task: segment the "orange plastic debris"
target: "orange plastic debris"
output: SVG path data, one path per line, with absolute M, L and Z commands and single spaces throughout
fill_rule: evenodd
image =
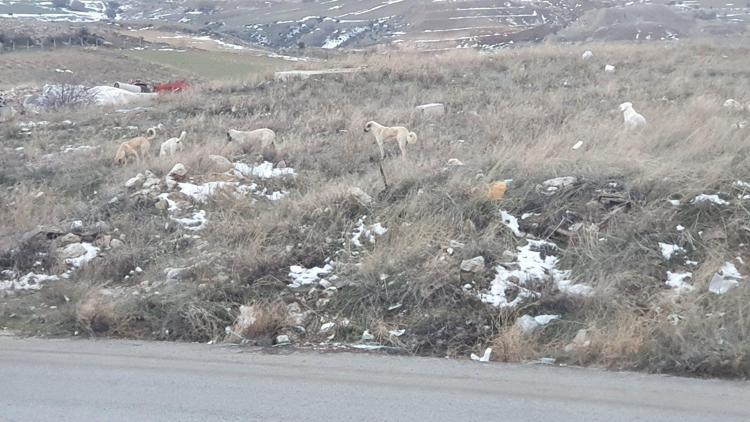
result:
M 507 190 L 507 183 L 504 181 L 497 181 L 490 184 L 489 189 L 487 193 L 487 198 L 492 201 L 501 201 L 504 197 Z

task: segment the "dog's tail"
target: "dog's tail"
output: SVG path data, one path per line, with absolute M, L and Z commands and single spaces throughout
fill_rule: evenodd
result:
M 147 130 L 147 139 L 151 140 L 155 138 L 156 136 L 156 127 L 152 127 Z
M 407 141 L 409 144 L 413 144 L 416 143 L 418 138 L 417 137 L 416 133 L 412 132 L 409 132 L 408 136 L 407 134 Z
M 180 135 L 179 140 L 180 142 L 184 141 L 184 140 L 186 136 L 186 131 L 182 131 Z

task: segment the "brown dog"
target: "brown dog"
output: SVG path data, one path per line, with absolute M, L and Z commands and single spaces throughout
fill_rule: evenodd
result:
M 136 137 L 122 143 L 118 149 L 115 156 L 115 163 L 119 165 L 123 165 L 127 163 L 129 157 L 131 156 L 135 157 L 136 161 L 140 161 L 144 157 L 150 155 L 151 143 L 150 141 L 156 137 L 156 132 L 155 128 L 149 128 L 147 132 L 148 136 L 146 137 L 142 136 Z

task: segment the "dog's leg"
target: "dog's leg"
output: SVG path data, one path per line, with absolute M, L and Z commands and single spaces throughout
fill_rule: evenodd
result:
M 383 140 L 379 139 L 377 139 L 377 142 L 380 150 L 381 156 L 381 160 L 382 162 L 385 158 L 384 144 Z
M 401 154 L 401 155 L 404 159 L 406 156 L 406 145 L 407 141 L 405 137 L 399 136 L 398 140 L 398 144 Z

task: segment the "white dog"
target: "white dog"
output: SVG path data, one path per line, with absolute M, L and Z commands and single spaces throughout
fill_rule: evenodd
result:
M 250 131 L 242 131 L 231 129 L 227 131 L 227 143 L 236 142 L 244 150 L 249 147 L 255 146 L 259 146 L 262 148 L 275 147 L 276 135 L 273 130 L 266 128 L 262 128 Z
M 364 132 L 372 132 L 380 150 L 381 154 L 381 159 L 385 158 L 384 142 L 389 141 L 397 141 L 402 156 L 406 156 L 406 144 L 414 144 L 417 140 L 417 136 L 414 132 L 410 132 L 406 127 L 389 127 L 383 126 L 378 123 L 373 121 L 370 121 L 365 124 Z
M 171 156 L 175 155 L 179 151 L 184 151 L 184 146 L 183 142 L 187 133 L 183 130 L 179 138 L 171 138 L 163 142 L 160 147 L 160 151 L 159 156 L 162 157 L 167 156 Z
M 645 126 L 647 123 L 645 118 L 634 110 L 632 103 L 628 102 L 620 104 L 619 108 L 623 113 L 624 120 L 625 126 L 629 129 L 634 129 Z

